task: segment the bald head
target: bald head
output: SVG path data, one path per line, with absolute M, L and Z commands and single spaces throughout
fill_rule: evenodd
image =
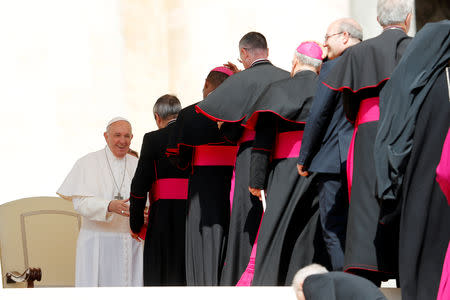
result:
M 363 31 L 361 25 L 351 18 L 343 18 L 335 21 L 330 24 L 328 28 L 326 33 L 324 45 L 328 51 L 328 59 L 332 60 L 341 55 L 343 51 L 349 47 L 354 45 L 362 41 L 363 37 Z

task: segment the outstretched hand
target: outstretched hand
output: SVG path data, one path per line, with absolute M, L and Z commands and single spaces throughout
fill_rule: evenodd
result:
M 241 71 L 236 65 L 228 61 L 227 63 L 222 66 L 224 66 L 230 69 L 233 73 L 237 73 Z

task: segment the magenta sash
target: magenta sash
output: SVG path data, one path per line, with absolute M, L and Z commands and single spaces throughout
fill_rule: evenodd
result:
M 261 226 L 262 222 L 263 216 L 262 216 L 257 233 L 254 244 L 253 244 L 251 253 L 248 265 L 247 266 L 236 286 L 251 286 L 254 275 L 255 269 L 255 264 L 257 248 L 257 243 Z M 263 192 L 265 191 L 260 191 Z
M 174 178 L 167 178 L 165 179 L 159 179 L 155 181 L 149 194 L 149 198 L 150 204 L 152 204 L 160 199 L 175 199 L 186 200 L 188 196 L 188 179 Z M 146 235 L 147 227 L 144 223 L 139 233 L 139 237 L 144 240 Z
M 449 243 L 446 254 L 443 269 L 438 293 L 437 300 L 446 300 L 450 299 L 450 243 Z
M 175 199 L 186 200 L 188 196 L 188 179 L 180 178 L 167 178 L 163 179 L 159 179 L 153 184 L 152 191 L 152 202 L 156 202 L 160 199 Z
M 287 132 L 278 133 L 274 151 L 272 157 L 274 159 L 280 159 L 287 158 L 298 157 L 300 152 L 301 142 L 303 135 L 303 131 L 291 131 Z
M 347 169 L 348 190 L 349 202 L 351 197 L 351 191 L 353 174 L 354 152 L 354 146 L 356 134 L 358 130 L 359 125 L 369 122 L 378 121 L 380 112 L 379 111 L 379 97 L 375 97 L 371 98 L 368 98 L 361 101 L 360 106 L 357 117 L 355 123 L 354 130 L 351 142 L 348 153 L 346 170 Z
M 238 151 L 239 148 L 242 143 L 254 140 L 255 136 L 255 131 L 247 128 L 245 128 L 243 133 L 240 139 L 237 144 L 237 151 Z M 235 186 L 235 169 L 236 157 L 235 155 L 234 164 L 233 162 L 234 167 L 231 181 L 230 196 L 230 214 L 232 210 L 234 196 Z M 237 155 L 237 153 L 236 151 L 236 155 Z
M 233 166 L 235 163 L 238 147 L 236 146 L 230 146 L 208 145 L 195 146 L 193 165 L 198 166 Z
M 439 184 L 441 189 L 446 197 L 449 205 L 450 205 L 450 130 L 448 130 L 446 138 L 443 147 L 440 161 L 438 166 L 436 170 L 436 180 Z

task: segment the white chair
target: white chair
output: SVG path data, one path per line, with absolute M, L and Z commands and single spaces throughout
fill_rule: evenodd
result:
M 2 271 L 2 280 L 4 288 L 27 287 L 73 287 L 75 280 L 75 263 L 76 245 L 78 234 L 81 224 L 81 217 L 74 211 L 72 202 L 56 197 L 33 197 L 13 201 L 0 205 L 0 256 Z

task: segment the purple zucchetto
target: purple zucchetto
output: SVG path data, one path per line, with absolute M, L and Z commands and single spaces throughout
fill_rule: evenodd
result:
M 223 73 L 229 76 L 233 75 L 234 74 L 232 70 L 226 67 L 220 66 L 222 67 L 217 67 L 211 70 L 211 72 L 214 71 Z
M 299 53 L 314 59 L 322 60 L 322 55 L 323 53 L 321 48 L 317 43 L 313 42 L 304 42 L 300 44 L 296 50 Z

